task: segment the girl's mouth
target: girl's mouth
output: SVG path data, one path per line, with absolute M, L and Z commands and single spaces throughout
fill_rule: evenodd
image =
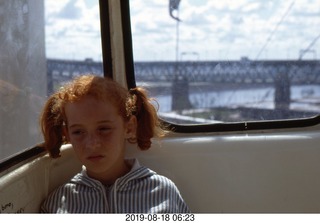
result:
M 93 162 L 95 162 L 99 161 L 105 157 L 102 155 L 92 155 L 94 156 L 89 156 L 87 159 Z

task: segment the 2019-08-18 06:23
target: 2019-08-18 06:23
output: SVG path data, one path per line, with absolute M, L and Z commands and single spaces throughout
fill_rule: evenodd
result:
M 125 214 L 125 221 L 152 221 L 167 222 L 171 221 L 176 222 L 194 222 L 195 220 L 195 215 L 193 214 Z

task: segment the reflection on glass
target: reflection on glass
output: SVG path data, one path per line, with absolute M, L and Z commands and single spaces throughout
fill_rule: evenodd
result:
M 1 0 L 0 9 L 1 13 L 0 18 L 0 56 L 0 99 L 1 103 L 0 116 L 0 140 L 1 144 L 0 153 L 0 159 L 7 157 L 35 143 L 41 139 L 38 129 L 38 114 L 47 90 L 46 83 L 45 39 L 44 24 L 44 14 L 43 7 L 44 5 L 42 0 L 28 1 L 20 1 L 16 0 L 10 1 Z
M 61 82 L 67 81 L 73 77 L 82 73 L 90 72 L 101 76 L 102 74 L 99 5 L 99 1 L 73 0 L 45 0 L 22 1 L 18 0 L 0 0 L 0 72 L 0 140 L 1 144 L 0 153 L 0 161 L 21 151 L 42 142 L 39 126 L 38 117 L 47 95 L 52 93 L 54 89 L 60 86 Z

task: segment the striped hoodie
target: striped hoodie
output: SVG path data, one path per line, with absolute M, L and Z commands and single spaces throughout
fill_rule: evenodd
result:
M 82 171 L 76 175 L 67 183 L 59 187 L 52 192 L 42 204 L 40 211 L 42 213 L 183 213 L 190 212 L 174 183 L 166 177 L 157 174 L 148 168 L 140 165 L 137 159 L 127 160 L 132 166 L 131 170 L 125 175 L 117 179 L 113 185 L 107 186 L 103 185 L 100 181 L 88 177 L 84 165 Z

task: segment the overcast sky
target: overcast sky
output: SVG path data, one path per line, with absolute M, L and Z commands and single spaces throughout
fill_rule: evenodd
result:
M 319 59 L 320 53 L 320 0 L 187 0 L 180 0 L 179 11 L 173 10 L 174 16 L 178 16 L 181 20 L 177 29 L 177 21 L 169 16 L 169 0 L 130 0 L 132 21 L 132 28 L 134 43 L 134 58 L 138 61 L 199 60 L 237 60 L 243 57 L 253 60 L 260 59 L 298 59 L 300 54 L 301 50 L 310 49 L 304 54 L 303 59 Z M 82 60 L 86 58 L 91 58 L 96 61 L 101 60 L 100 30 L 98 0 L 46 0 L 46 41 L 48 58 L 58 58 Z

